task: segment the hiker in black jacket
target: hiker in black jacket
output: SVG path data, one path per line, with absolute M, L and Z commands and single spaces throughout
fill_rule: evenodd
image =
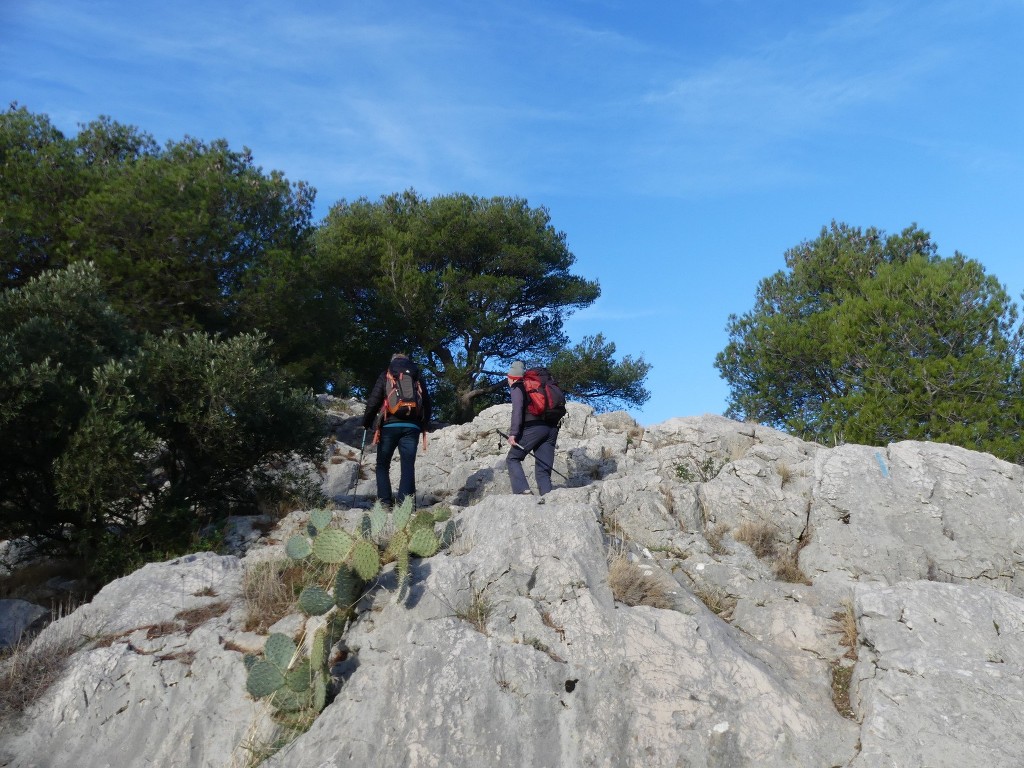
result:
M 528 398 L 521 383 L 526 369 L 521 361 L 514 361 L 507 374 L 512 404 L 512 411 L 508 442 L 512 446 L 506 458 L 512 493 L 528 495 L 532 494 L 522 465 L 523 459 L 533 451 L 535 459 L 535 475 L 539 493 L 542 497 L 553 489 L 551 477 L 559 428 L 557 423 L 552 424 L 529 412 L 526 403 Z
M 388 368 L 380 374 L 368 396 L 363 422 L 364 430 L 374 430 L 373 442 L 378 444 L 376 466 L 377 499 L 383 504 L 389 506 L 400 503 L 407 497 L 412 497 L 415 504 L 415 464 L 418 436 L 423 433 L 424 450 L 426 447 L 426 434 L 431 416 L 431 402 L 427 387 L 421 382 L 419 368 L 403 353 L 395 353 Z M 396 449 L 399 453 L 401 470 L 397 499 L 393 497 L 390 476 L 390 465 Z M 413 386 L 415 401 L 402 401 L 399 383 L 404 376 Z

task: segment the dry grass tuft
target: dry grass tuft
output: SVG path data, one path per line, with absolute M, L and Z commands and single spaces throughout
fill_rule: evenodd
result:
M 468 622 L 479 632 L 485 635 L 489 634 L 487 624 L 495 609 L 495 605 L 487 593 L 486 587 L 473 587 L 471 584 L 470 595 L 466 603 L 455 610 L 455 615 L 460 619 Z
M 800 569 L 797 556 L 789 552 L 778 555 L 773 564 L 773 571 L 777 580 L 784 582 L 811 585 L 812 583 L 805 573 Z
M 720 523 L 712 527 L 706 527 L 704 534 L 713 554 L 721 556 L 729 553 L 722 543 L 724 537 L 729 531 L 729 527 L 724 523 Z
M 731 442 L 727 447 L 727 452 L 729 457 L 729 461 L 734 462 L 738 461 L 744 458 L 748 452 L 750 447 L 743 441 Z
M 696 584 L 693 591 L 694 595 L 699 599 L 714 613 L 725 621 L 730 621 L 737 604 L 737 599 L 718 587 L 707 584 Z
M 847 652 L 842 656 L 846 661 L 841 660 L 832 665 L 832 674 L 831 685 L 833 702 L 837 710 L 842 716 L 852 720 L 855 716 L 850 699 L 850 687 L 854 668 L 853 663 L 858 659 L 858 635 L 855 612 L 852 601 L 847 600 L 842 603 L 842 610 L 835 612 L 832 617 L 834 632 L 840 635 L 839 645 L 847 647 Z
M 137 629 L 146 629 L 146 635 L 147 639 L 152 639 L 169 636 L 175 634 L 179 631 L 179 626 L 177 622 L 173 621 L 165 621 L 146 627 L 141 627 Z M 128 630 L 117 635 L 105 636 L 102 638 L 103 642 L 107 647 L 118 639 L 122 639 L 129 636 L 134 630 Z
M 789 464 L 781 461 L 776 462 L 776 470 L 780 478 L 782 487 L 784 487 L 796 477 L 796 473 Z
M 627 446 L 638 446 L 642 443 L 645 433 L 645 429 L 641 426 L 638 425 L 630 428 L 627 432 Z
M 195 650 L 187 650 L 159 656 L 155 657 L 161 661 L 176 661 L 186 666 L 191 666 L 197 654 Z
M 23 712 L 43 695 L 61 676 L 69 659 L 81 645 L 76 639 L 70 637 L 32 645 L 20 644 L 7 652 L 0 662 L 0 721 L 6 720 Z
M 182 622 L 184 631 L 189 634 L 203 624 L 212 619 L 222 615 L 228 611 L 231 606 L 230 602 L 224 601 L 211 603 L 207 605 L 181 611 L 175 615 L 175 619 Z
M 833 632 L 840 635 L 839 645 L 849 648 L 843 657 L 855 661 L 858 657 L 858 633 L 855 613 L 852 602 L 844 599 L 842 610 L 835 612 L 832 616 L 834 627 Z
M 616 600 L 630 606 L 637 606 L 641 605 L 664 609 L 673 609 L 673 602 L 661 583 L 637 564 L 624 555 L 619 554 L 613 557 L 609 567 L 609 584 Z
M 302 566 L 289 560 L 258 562 L 247 569 L 243 578 L 243 594 L 247 610 L 247 615 L 244 627 L 246 631 L 266 633 L 270 626 L 294 611 L 297 597 L 308 578 Z
M 777 547 L 776 540 L 777 530 L 774 525 L 761 521 L 756 522 L 745 522 L 734 533 L 735 539 L 748 545 L 758 558 L 771 558 L 777 556 Z

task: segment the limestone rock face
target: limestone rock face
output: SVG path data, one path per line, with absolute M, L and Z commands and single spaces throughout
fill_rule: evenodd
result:
M 861 737 L 862 748 L 853 765 L 862 768 L 883 764 L 920 765 L 1010 766 L 1021 762 L 1020 712 L 1024 711 L 1024 612 L 1021 600 L 1004 592 L 978 587 L 919 581 L 883 588 L 861 587 L 856 590 L 857 611 L 866 642 L 855 672 L 857 687 L 856 707 L 862 720 Z
M 815 471 L 816 481 L 809 519 L 817 534 L 800 558 L 811 576 L 819 572 L 829 578 L 880 581 L 887 583 L 924 579 L 998 587 L 1024 597 L 1024 527 L 1021 523 L 1021 511 L 1024 507 L 1024 469 L 983 454 L 947 445 L 904 441 L 882 450 L 852 445 L 818 453 Z
M 92 601 L 69 616 L 48 626 L 34 642 L 45 651 L 46 663 L 59 664 L 61 654 L 80 648 L 67 659 L 64 673 L 19 723 L 8 723 L 0 736 L 0 764 L 28 768 L 55 766 L 119 767 L 133 765 L 190 766 L 224 765 L 254 722 L 257 706 L 245 696 L 245 670 L 239 653 L 224 646 L 238 601 L 241 571 L 237 558 L 203 553 L 164 563 L 149 564 L 133 574 L 108 584 Z
M 839 764 L 852 755 L 858 729 L 832 708 L 823 669 L 821 679 L 795 684 L 787 664 L 760 650 L 700 604 L 685 600 L 679 612 L 616 604 L 608 584 L 605 549 L 595 507 L 574 502 L 547 506 L 513 496 L 494 496 L 468 509 L 462 519 L 468 552 L 420 563 L 411 608 L 380 591 L 346 642 L 360 662 L 334 702 L 304 737 L 269 764 L 284 766 L 410 765 L 555 766 L 676 765 L 682 756 L 692 764 L 786 766 Z M 485 621 L 474 622 L 473 603 L 484 599 L 491 607 Z
M 433 558 L 413 559 L 411 589 L 400 598 L 392 565 L 370 586 L 334 652 L 332 699 L 306 732 L 264 763 L 273 766 L 550 766 L 654 766 L 919 767 L 945 765 L 1017 768 L 1023 753 L 1024 657 L 1024 470 L 986 455 L 944 445 L 907 442 L 882 447 L 814 445 L 760 426 L 713 416 L 675 419 L 644 429 L 625 413 L 601 414 L 572 403 L 559 438 L 554 491 L 544 498 L 511 496 L 504 464 L 509 406 L 492 406 L 471 423 L 437 430 L 417 460 L 417 503 L 450 506 L 459 536 Z M 273 726 L 267 707 L 246 694 L 243 654 L 259 652 L 270 630 L 298 636 L 323 623 L 296 613 L 274 619 L 271 627 L 255 623 L 243 597 L 243 574 L 284 557 L 284 542 L 308 523 L 308 509 L 284 517 L 240 558 L 203 553 L 147 567 L 109 585 L 90 603 L 44 630 L 32 647 L 62 649 L 67 661 L 55 683 L 0 733 L 0 766 L 246 766 Z M 372 445 L 361 455 L 361 409 L 347 401 L 328 420 L 334 440 L 323 468 L 324 491 L 334 500 L 336 523 L 354 531 L 374 492 Z

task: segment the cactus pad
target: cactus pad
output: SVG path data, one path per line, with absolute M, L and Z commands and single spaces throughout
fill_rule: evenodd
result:
M 296 651 L 296 645 L 288 636 L 280 633 L 273 633 L 268 638 L 265 644 L 264 653 L 267 661 L 281 669 L 287 669 Z
M 249 670 L 246 685 L 248 692 L 255 698 L 261 698 L 273 694 L 285 685 L 285 676 L 278 667 L 265 660 L 257 660 Z
M 452 512 L 450 508 L 446 506 L 442 506 L 433 512 L 433 518 L 435 523 L 440 523 L 448 521 L 451 518 Z
M 311 646 L 310 653 L 310 664 L 314 670 L 319 670 L 327 664 L 326 633 L 325 628 L 320 628 L 315 632 Z
M 295 535 L 290 538 L 287 543 L 285 549 L 285 554 L 290 558 L 296 560 L 301 560 L 308 556 L 312 551 L 311 545 L 306 537 L 302 535 Z
M 385 552 L 385 557 L 391 559 L 395 559 L 402 553 L 408 551 L 410 537 L 408 532 L 404 530 L 398 530 L 391 538 Z
M 457 532 L 457 527 L 454 520 L 448 520 L 439 539 L 439 546 L 442 548 L 448 548 L 454 543 Z
M 376 504 L 369 514 L 370 532 L 370 536 L 374 538 L 378 537 L 383 531 L 387 522 L 387 514 L 383 507 L 378 507 Z
M 310 512 L 310 525 L 312 525 L 318 533 L 326 528 L 330 523 L 333 517 L 333 512 L 329 510 L 320 509 Z
M 308 689 L 302 692 L 297 692 L 287 687 L 283 687 L 275 692 L 271 701 L 275 707 L 284 712 L 297 712 L 301 710 L 309 708 L 311 701 L 311 693 Z
M 301 610 L 310 616 L 318 616 L 327 613 L 334 605 L 334 599 L 322 588 L 318 586 L 311 586 L 303 589 L 299 597 L 298 604 Z
M 432 531 L 434 527 L 434 518 L 431 513 L 423 511 L 424 512 L 418 512 L 413 518 L 409 527 L 411 532 L 414 532 L 418 530 L 428 530 Z
M 344 565 L 339 568 L 335 578 L 334 595 L 335 603 L 341 610 L 346 610 L 358 600 L 362 581 L 351 567 Z
M 347 558 L 352 548 L 353 540 L 349 534 L 339 529 L 326 529 L 316 536 L 312 545 L 312 551 L 315 557 L 323 562 L 331 564 L 340 564 Z
M 352 551 L 351 558 L 352 566 L 361 579 L 366 580 L 374 578 L 378 573 L 381 566 L 379 553 L 377 547 L 370 541 L 362 540 L 358 541 Z
M 409 544 L 409 552 L 420 557 L 430 557 L 437 552 L 439 545 L 438 539 L 432 528 L 419 528 L 413 532 Z
M 311 684 L 312 678 L 311 668 L 309 659 L 303 659 L 301 663 L 293 669 L 287 672 L 284 677 L 286 686 L 291 690 L 300 693 L 308 690 Z
M 398 591 L 400 596 L 408 586 L 410 582 L 410 559 L 408 550 L 405 550 L 397 556 L 396 562 L 396 566 L 398 582 Z
M 397 508 L 395 508 L 393 517 L 394 521 L 394 528 L 399 529 L 404 528 L 408 522 L 412 512 L 413 504 L 413 497 L 407 496 Z
M 318 713 L 324 709 L 326 702 L 326 693 L 327 695 L 326 680 L 322 674 L 316 674 L 313 681 L 312 698 L 311 705 L 314 711 Z

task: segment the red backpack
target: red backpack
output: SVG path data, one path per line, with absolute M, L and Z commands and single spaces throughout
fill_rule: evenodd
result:
M 561 420 L 566 414 L 566 403 L 564 394 L 546 368 L 540 367 L 525 370 L 522 381 L 526 396 L 526 406 L 529 413 L 550 424 L 554 424 Z

